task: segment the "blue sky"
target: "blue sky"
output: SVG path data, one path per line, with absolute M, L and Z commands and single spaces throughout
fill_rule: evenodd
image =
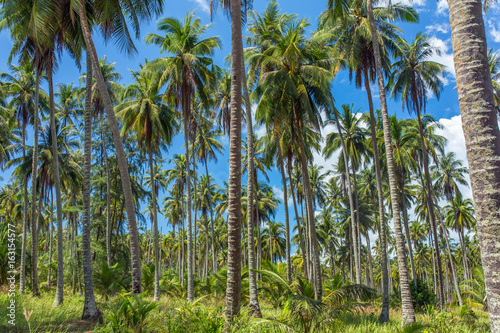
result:
M 418 32 L 423 32 L 430 36 L 432 45 L 441 50 L 441 55 L 434 55 L 434 60 L 447 66 L 444 78 L 445 86 L 439 101 L 434 98 L 429 99 L 427 111 L 443 124 L 444 128 L 440 133 L 448 138 L 448 150 L 456 153 L 458 158 L 466 160 L 464 141 L 459 114 L 459 108 L 454 75 L 450 28 L 446 0 L 402 0 L 404 4 L 413 5 L 420 15 L 420 22 L 416 24 L 399 24 L 403 31 L 403 37 L 411 41 Z M 160 56 L 159 47 L 144 44 L 144 36 L 150 32 L 156 32 L 156 18 L 141 26 L 141 38 L 135 41 L 138 52 L 131 57 L 120 53 L 111 42 L 105 45 L 100 37 L 96 34 L 95 38 L 98 56 L 106 55 L 109 61 L 116 62 L 116 69 L 123 75 L 122 84 L 130 83 L 131 78 L 129 69 L 137 70 L 139 62 L 144 64 L 146 57 L 149 61 Z M 333 92 L 337 105 L 352 103 L 363 112 L 367 111 L 368 106 L 365 92 L 349 83 L 348 76 L 345 72 L 340 72 L 334 81 Z M 188 11 L 196 10 L 197 14 L 205 24 L 211 23 L 207 0 L 188 0 L 186 1 L 166 1 L 163 16 L 173 16 L 182 20 Z M 326 0 L 303 1 L 299 0 L 279 1 L 282 12 L 296 13 L 300 17 L 308 17 L 311 24 L 311 31 L 315 29 L 317 17 L 326 7 Z M 224 58 L 230 51 L 230 23 L 226 15 L 220 10 L 214 15 L 208 35 L 218 35 L 222 40 L 222 49 L 215 53 L 214 62 L 220 66 L 224 66 Z M 485 19 L 488 47 L 500 51 L 500 5 L 491 8 Z M 63 53 L 58 70 L 54 77 L 55 82 L 78 84 L 80 72 L 72 59 Z M 227 148 L 229 143 L 224 137 L 223 142 L 226 148 L 226 154 L 219 157 L 218 165 L 210 164 L 208 169 L 219 185 L 228 178 Z M 0 33 L 0 60 L 0 71 L 8 71 L 7 60 L 12 43 L 6 30 Z M 270 184 L 282 198 L 281 186 L 281 178 L 275 170 L 269 172 Z M 167 159 L 175 153 L 183 153 L 181 136 L 176 136 L 173 145 L 163 157 Z M 401 111 L 401 102 L 389 100 L 390 114 L 396 114 L 400 117 L 408 117 L 407 113 Z M 336 158 L 325 161 L 320 155 L 315 154 L 315 163 L 322 165 L 325 171 L 330 169 Z M 252 8 L 259 12 L 263 11 L 269 1 L 255 0 Z M 3 181 L 0 180 L 0 186 L 9 181 L 12 170 L 0 171 Z M 282 204 L 276 216 L 277 221 L 284 222 L 284 212 Z M 372 90 L 375 100 L 375 107 L 378 107 L 378 89 L 374 84 Z M 166 221 L 160 214 L 159 221 L 164 233 L 166 229 Z M 332 131 L 333 127 L 329 126 L 323 130 L 323 137 Z M 470 197 L 470 189 L 463 188 L 465 195 Z M 27 143 L 31 144 L 33 138 L 29 138 Z M 258 133 L 262 133 L 263 129 L 256 129 Z M 246 174 L 242 181 L 246 182 Z

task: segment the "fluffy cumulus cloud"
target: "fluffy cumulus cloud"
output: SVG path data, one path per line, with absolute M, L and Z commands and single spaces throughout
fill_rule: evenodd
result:
M 455 153 L 455 158 L 462 161 L 464 166 L 468 166 L 465 143 L 465 138 L 463 133 L 462 126 L 461 116 L 460 115 L 450 118 L 452 119 L 443 118 L 438 121 L 443 127 L 442 129 L 438 129 L 436 133 L 443 136 L 447 139 L 447 144 L 445 148 L 446 153 L 451 152 Z M 465 198 L 472 198 L 472 192 L 470 187 L 460 185 L 460 189 Z M 466 180 L 470 183 L 469 177 L 470 176 L 466 175 Z
M 444 40 L 433 36 L 429 38 L 429 44 L 437 50 L 430 58 L 430 60 L 443 64 L 445 68 L 446 75 L 443 77 L 444 85 L 448 85 L 449 81 L 449 77 L 451 76 L 451 80 L 455 78 L 455 71 L 452 51 L 451 48 L 451 40 Z

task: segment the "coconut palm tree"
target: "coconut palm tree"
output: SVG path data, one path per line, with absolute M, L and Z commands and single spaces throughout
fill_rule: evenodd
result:
M 398 39 L 398 48 L 396 52 L 396 60 L 392 65 L 392 70 L 388 84 L 391 89 L 391 97 L 401 97 L 403 109 L 406 105 L 409 111 L 415 111 L 419 127 L 420 142 L 422 153 L 422 161 L 425 177 L 427 196 L 427 203 L 429 207 L 429 214 L 434 240 L 434 245 L 439 254 L 438 246 L 438 241 L 433 199 L 433 190 L 429 171 L 427 149 L 424 139 L 424 135 L 421 117 L 421 112 L 425 112 L 427 97 L 429 92 L 439 98 L 443 85 L 440 75 L 443 73 L 444 66 L 436 62 L 428 60 L 435 50 L 429 43 L 428 38 L 420 32 L 410 44 L 402 38 Z M 441 260 L 439 255 L 437 257 L 437 265 L 439 281 L 440 300 L 441 308 L 444 308 L 444 293 L 443 276 L 441 270 Z
M 151 191 L 151 202 L 153 221 L 154 259 L 155 266 L 154 287 L 154 300 L 159 301 L 159 282 L 160 278 L 159 255 L 159 244 L 156 195 L 157 195 L 157 187 L 156 189 L 153 155 L 159 155 L 162 146 L 169 145 L 174 134 L 176 125 L 176 115 L 168 105 L 164 103 L 162 95 L 158 90 L 159 86 L 156 81 L 154 73 L 144 70 L 141 65 L 141 71 L 132 71 L 134 82 L 126 88 L 123 94 L 123 102 L 116 107 L 117 115 L 124 124 L 120 135 L 125 136 L 132 130 L 135 134 L 135 138 L 138 142 L 140 147 L 145 146 L 149 159 Z
M 400 284 L 402 304 L 402 321 L 403 325 L 409 324 L 415 322 L 415 315 L 410 293 L 409 284 L 408 271 L 404 251 L 404 242 L 401 227 L 398 203 L 398 197 L 393 156 L 391 146 L 391 141 L 390 128 L 387 105 L 380 44 L 379 42 L 372 0 L 366 0 L 366 6 L 368 15 L 373 48 L 380 100 L 384 144 L 386 151 L 387 170 L 389 181 L 389 188 L 394 221 L 394 230 L 396 238 L 398 267 L 399 267 Z M 388 308 L 383 306 L 380 318 L 381 322 L 387 322 L 389 318 Z
M 201 98 L 205 98 L 203 87 L 212 81 L 212 72 L 208 69 L 212 62 L 211 57 L 216 49 L 220 48 L 220 39 L 216 37 L 203 38 L 210 25 L 202 25 L 200 18 L 195 17 L 193 13 L 187 12 L 183 22 L 171 17 L 160 20 L 157 25 L 158 30 L 165 32 L 165 36 L 150 33 L 146 37 L 146 43 L 160 46 L 162 51 L 173 55 L 172 56 L 162 57 L 151 62 L 147 69 L 158 73 L 160 86 L 166 85 L 166 96 L 172 100 L 176 106 L 181 106 L 184 124 L 185 153 L 187 164 L 186 179 L 187 205 L 188 267 L 188 288 L 187 299 L 191 302 L 194 298 L 194 272 L 192 246 L 191 205 L 191 179 L 189 163 L 189 126 L 191 119 L 192 96 L 196 90 Z
M 298 143 L 303 183 L 307 209 L 307 228 L 311 243 L 315 296 L 320 301 L 322 296 L 322 288 L 318 246 L 316 237 L 313 205 L 310 180 L 307 173 L 308 167 L 307 153 L 304 137 L 308 127 L 318 130 L 322 124 L 319 108 L 324 107 L 331 111 L 332 105 L 332 100 L 328 86 L 333 75 L 331 62 L 326 60 L 328 56 L 319 40 L 308 40 L 304 32 L 309 24 L 306 20 L 295 20 L 290 20 L 283 26 L 278 44 L 272 45 L 264 52 L 253 55 L 248 61 L 254 61 L 257 68 L 265 66 L 270 67 L 269 71 L 261 71 L 265 76 L 253 94 L 261 97 L 258 105 L 274 102 L 282 113 L 290 113 L 289 121 L 293 126 L 294 139 Z
M 116 154 L 121 177 L 123 191 L 129 227 L 129 232 L 132 273 L 132 289 L 134 293 L 142 292 L 141 277 L 141 268 L 139 244 L 135 206 L 127 161 L 113 107 L 113 103 L 108 91 L 102 74 L 99 67 L 99 60 L 93 40 L 91 24 L 86 11 L 88 3 L 84 0 L 78 0 L 78 5 L 74 7 L 78 12 L 81 30 L 87 51 L 90 55 L 98 87 L 102 97 L 107 115 L 109 124 L 116 150 Z M 114 0 L 108 0 L 92 4 L 94 24 L 100 27 L 106 40 L 113 39 L 121 49 L 131 53 L 135 50 L 127 23 L 127 19 L 133 23 L 132 29 L 138 37 L 140 29 L 139 22 L 150 19 L 154 15 L 162 14 L 163 6 L 163 0 L 132 1 Z

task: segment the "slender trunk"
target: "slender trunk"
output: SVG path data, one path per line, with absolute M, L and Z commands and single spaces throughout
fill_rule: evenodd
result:
M 108 122 L 115 146 L 117 161 L 121 177 L 122 187 L 127 213 L 130 244 L 132 279 L 132 292 L 137 293 L 142 293 L 140 250 L 139 235 L 137 225 L 134 199 L 131 184 L 126 155 L 124 149 L 114 111 L 113 105 L 108 91 L 99 65 L 99 61 L 92 38 L 90 28 L 87 19 L 87 15 L 85 10 L 85 1 L 79 0 L 80 8 L 80 21 L 82 29 L 82 33 L 95 71 L 95 76 L 98 88 L 102 98 L 108 118 Z
M 240 2 L 232 1 L 230 4 L 231 26 L 231 104 L 230 108 L 231 112 L 230 134 L 229 171 L 228 220 L 228 260 L 225 317 L 227 329 L 231 326 L 234 317 L 239 315 L 241 303 L 241 103 L 242 99 L 241 92 L 243 60 L 241 21 L 241 9 Z
M 373 290 L 374 286 L 373 269 L 373 265 L 371 251 L 371 243 L 370 241 L 368 231 L 366 237 L 367 241 L 368 257 L 369 265 L 369 269 L 370 283 L 369 285 Z
M 380 99 L 382 119 L 383 123 L 384 141 L 386 150 L 386 154 L 390 193 L 394 223 L 394 229 L 396 241 L 397 255 L 400 279 L 402 306 L 402 326 L 415 322 L 415 314 L 412 302 L 409 284 L 408 272 L 404 249 L 404 244 L 399 213 L 397 189 L 391 140 L 390 129 L 386 99 L 385 86 L 382 68 L 382 64 L 377 33 L 371 0 L 367 0 L 367 8 L 370 24 L 370 28 L 373 46 Z
M 300 218 L 298 212 L 295 193 L 294 186 L 292 179 L 291 161 L 289 161 L 288 166 L 288 176 L 290 184 L 291 190 L 292 199 L 293 203 L 297 226 L 299 236 L 299 240 L 303 262 L 303 264 L 305 279 L 308 280 L 309 276 L 307 266 L 306 254 L 303 236 L 302 233 L 302 229 L 300 223 Z
M 92 131 L 92 112 L 91 108 L 92 82 L 92 60 L 87 52 L 87 66 L 85 98 L 85 122 L 84 129 L 85 133 L 84 150 L 83 181 L 83 210 L 82 233 L 82 249 L 83 269 L 85 292 L 85 298 L 82 319 L 85 320 L 102 321 L 102 314 L 98 309 L 95 300 L 92 276 L 91 249 L 90 229 L 91 225 L 90 206 L 91 178 L 91 159 Z
M 245 69 L 242 56 L 242 82 L 246 115 L 247 137 L 247 223 L 247 236 L 248 248 L 249 278 L 249 309 L 254 316 L 258 318 L 262 318 L 258 297 L 257 282 L 255 269 L 256 269 L 255 251 L 254 210 L 259 209 L 255 207 L 255 192 L 254 175 L 255 171 L 254 158 L 254 148 L 253 131 L 251 105 L 247 86 Z
M 443 236 L 445 240 L 447 248 L 450 263 L 454 288 L 456 292 L 458 301 L 460 306 L 464 305 L 463 304 L 458 283 L 458 278 L 455 266 L 453 260 L 449 243 L 449 238 L 448 231 L 444 225 L 440 210 L 438 208 L 437 210 L 439 215 L 438 216 L 438 221 L 440 225 L 443 230 Z M 437 208 L 437 202 L 435 202 Z
M 284 198 L 285 221 L 286 251 L 287 276 L 287 280 L 290 285 L 292 283 L 291 268 L 292 268 L 291 263 L 291 255 L 290 232 L 289 218 L 288 205 L 288 200 L 287 185 L 284 168 L 284 163 L 281 148 L 279 140 L 277 144 L 278 148 L 280 167 L 280 170 L 282 178 Z
M 424 136 L 419 107 L 416 108 L 417 114 L 417 118 L 419 127 L 420 141 L 422 152 L 423 166 L 425 178 L 425 186 L 427 190 L 426 198 L 429 214 L 431 225 L 431 229 L 433 234 L 434 240 L 434 245 L 437 253 L 436 258 L 437 268 L 439 287 L 440 303 L 441 309 L 444 309 L 444 294 L 443 275 L 441 262 L 441 258 L 439 250 L 438 238 L 436 224 L 435 214 L 433 200 L 434 195 L 428 166 L 427 152 L 427 148 L 424 140 Z
M 111 253 L 111 235 L 112 231 L 111 220 L 111 213 L 110 209 L 111 205 L 111 195 L 110 193 L 111 189 L 111 185 L 109 165 L 108 157 L 105 140 L 104 129 L 104 124 L 103 115 L 101 112 L 101 125 L 100 123 L 101 131 L 102 148 L 104 155 L 105 166 L 106 172 L 106 248 L 107 258 L 106 258 L 108 266 L 112 266 Z
M 151 141 L 148 148 L 149 152 L 150 177 L 151 189 L 152 204 L 153 226 L 153 231 L 154 261 L 155 268 L 154 277 L 154 301 L 158 303 L 160 296 L 160 291 L 159 282 L 160 278 L 159 255 L 159 247 L 158 224 L 156 206 L 156 192 L 155 179 L 152 148 L 151 145 Z
M 187 205 L 186 209 L 187 219 L 187 281 L 187 298 L 188 302 L 192 302 L 194 299 L 194 280 L 193 271 L 194 267 L 193 258 L 192 225 L 191 218 L 191 179 L 189 153 L 189 135 L 188 131 L 189 125 L 190 109 L 189 93 L 187 89 L 183 89 L 183 97 L 184 102 L 183 104 L 184 130 L 185 157 L 186 161 L 186 193 Z M 187 87 L 187 83 L 183 84 Z
M 403 215 L 403 221 L 405 233 L 406 238 L 408 247 L 408 255 L 410 260 L 412 280 L 416 288 L 417 284 L 415 273 L 415 266 L 414 262 L 412 245 L 410 235 L 406 202 L 406 195 L 404 185 L 404 175 L 402 169 L 399 175 L 401 192 L 401 203 Z M 404 165 L 402 168 L 404 169 Z
M 51 191 L 51 199 L 50 212 L 49 233 L 49 250 L 48 279 L 47 284 L 50 289 L 51 283 L 51 273 L 52 269 L 51 268 L 52 260 L 52 256 L 53 236 L 53 217 L 54 219 L 53 212 L 53 191 Z
M 37 264 L 38 255 L 33 251 L 37 251 L 38 242 L 34 243 L 38 238 L 38 234 L 33 237 L 35 229 L 37 231 L 38 222 L 36 219 L 36 196 L 38 156 L 39 116 L 39 97 L 40 77 L 41 73 L 37 69 L 36 76 L 35 105 L 34 116 L 34 142 L 32 160 L 32 176 L 31 193 L 32 197 L 31 201 L 32 235 L 32 253 L 36 254 L 31 260 L 32 265 L 31 269 L 32 275 L 32 292 L 33 296 L 40 296 L 38 279 Z M 25 175 L 24 180 L 24 206 L 23 210 L 24 214 L 23 219 L 23 237 L 21 255 L 20 290 L 20 294 L 24 294 L 25 288 L 25 276 L 27 231 L 28 211 L 27 177 Z M 26 124 L 24 124 L 23 135 L 23 156 L 25 156 L 25 130 Z
M 195 275 L 198 269 L 197 268 L 196 262 L 197 252 L 197 205 L 198 201 L 197 192 L 197 188 L 196 161 L 196 155 L 194 152 L 194 148 L 193 151 L 193 177 L 194 199 L 194 208 L 193 212 L 194 214 L 194 218 L 193 225 L 194 223 L 193 244 L 193 259 L 192 257 L 193 263 L 193 274 Z
M 383 292 L 381 313 L 378 319 L 383 323 L 389 321 L 389 292 L 388 288 L 387 255 L 387 245 L 386 232 L 383 191 L 381 174 L 380 169 L 380 163 L 378 151 L 377 140 L 376 127 L 374 111 L 370 85 L 367 71 L 365 71 L 365 86 L 367 93 L 369 105 L 371 138 L 372 140 L 373 158 L 376 172 L 377 188 L 377 200 L 379 208 L 379 220 L 380 224 L 379 229 L 381 256 L 382 294 Z
M 47 74 L 49 89 L 50 119 L 53 163 L 53 177 L 56 194 L 56 204 L 57 226 L 57 255 L 58 259 L 57 280 L 56 294 L 53 306 L 62 305 L 63 301 L 64 273 L 64 269 L 63 265 L 64 261 L 63 254 L 63 236 L 62 213 L 62 205 L 60 185 L 59 166 L 59 160 L 57 142 L 57 138 L 55 118 L 55 110 L 53 89 L 52 68 L 47 68 Z
M 212 273 L 215 273 L 217 270 L 217 264 L 215 248 L 215 242 L 214 238 L 215 232 L 214 225 L 213 210 L 211 198 L 210 185 L 210 176 L 208 170 L 208 166 L 206 158 L 205 160 L 205 164 L 206 174 L 208 182 L 208 200 L 210 215 L 211 230 L 211 234 L 212 260 Z
M 357 221 L 356 217 L 355 208 L 354 198 L 349 170 L 349 166 L 345 144 L 338 117 L 337 113 L 335 111 L 335 119 L 342 147 L 342 151 L 345 167 L 345 176 L 347 183 L 348 192 L 350 209 L 352 240 L 353 251 L 352 256 L 354 257 L 354 261 L 356 280 L 356 284 L 362 284 L 361 277 L 361 270 L 360 259 L 358 251 L 358 242 L 356 222 Z
M 359 208 L 359 199 L 357 189 L 357 182 L 356 171 L 354 165 L 353 166 L 351 162 L 351 165 L 353 173 L 353 181 L 352 185 L 353 189 L 353 193 L 355 201 L 355 206 L 356 228 L 356 238 L 358 259 L 358 263 L 360 267 L 360 272 L 361 270 L 361 231 L 360 227 Z M 359 278 L 360 282 L 361 280 L 361 275 Z
M 40 296 L 39 283 L 37 263 L 38 263 L 39 247 L 39 238 L 40 228 L 39 224 L 41 211 L 42 207 L 42 201 L 43 197 L 42 193 L 44 193 L 44 185 L 42 184 L 40 191 L 39 197 L 38 208 L 35 214 L 35 222 L 32 226 L 32 249 L 31 256 L 32 254 L 31 262 L 32 268 L 32 272 L 34 269 L 34 275 L 32 275 L 32 293 L 34 297 Z
M 302 135 L 302 126 L 297 115 L 295 116 L 298 127 L 298 138 L 301 160 L 302 175 L 304 187 L 306 203 L 307 207 L 306 211 L 308 215 L 308 223 L 309 241 L 311 245 L 311 252 L 313 272 L 315 296 L 316 300 L 321 301 L 322 299 L 322 282 L 321 269 L 318 246 L 312 201 L 311 188 L 307 165 L 307 160 L 305 152 L 305 148 Z M 294 110 L 295 115 L 298 110 Z

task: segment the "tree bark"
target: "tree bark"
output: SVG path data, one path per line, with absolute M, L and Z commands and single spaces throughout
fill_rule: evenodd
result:
M 247 86 L 245 69 L 242 56 L 242 71 L 241 75 L 243 79 L 242 82 L 244 97 L 246 115 L 247 137 L 247 210 L 247 240 L 248 244 L 249 284 L 249 309 L 254 316 L 258 318 L 262 318 L 258 297 L 257 282 L 255 269 L 256 269 L 255 251 L 254 214 L 254 210 L 257 209 L 254 204 L 255 196 L 254 171 L 255 173 L 254 158 L 253 121 L 250 100 Z
M 155 264 L 154 281 L 154 302 L 158 302 L 160 297 L 160 290 L 159 283 L 160 277 L 159 254 L 159 244 L 158 227 L 158 223 L 156 207 L 156 192 L 155 179 L 152 148 L 151 145 L 151 141 L 148 148 L 149 154 L 150 178 L 152 198 L 153 229 L 154 263 Z
M 31 193 L 32 197 L 31 201 L 32 235 L 32 249 L 34 246 L 34 240 L 38 238 L 33 236 L 34 230 L 37 230 L 38 221 L 36 221 L 36 198 L 38 155 L 39 117 L 39 97 L 40 77 L 41 73 L 37 69 L 36 76 L 35 105 L 34 116 L 34 140 L 32 160 L 32 180 Z M 25 288 L 25 276 L 27 232 L 28 208 L 27 177 L 25 175 L 24 180 L 24 206 L 23 210 L 24 214 L 23 219 L 23 235 L 21 255 L 20 288 L 20 294 L 24 294 Z M 32 272 L 32 290 L 33 296 L 39 296 L 40 294 L 38 281 L 37 262 L 37 255 L 36 257 L 31 259 L 32 265 L 31 270 Z M 25 156 L 25 132 L 23 129 L 23 156 Z M 33 266 L 33 261 L 35 261 L 35 265 Z
M 377 190 L 377 198 L 379 210 L 379 220 L 380 224 L 379 229 L 381 256 L 382 294 L 383 292 L 381 313 L 378 320 L 384 323 L 389 321 L 389 299 L 387 263 L 387 244 L 384 205 L 383 202 L 384 200 L 381 174 L 380 169 L 380 163 L 378 151 L 377 140 L 376 127 L 372 96 L 369 81 L 368 72 L 365 70 L 365 87 L 367 92 L 370 116 L 370 125 L 374 163 L 376 172 Z
M 111 213 L 110 209 L 111 203 L 111 193 L 110 195 L 111 187 L 110 172 L 109 167 L 109 163 L 107 151 L 105 142 L 104 125 L 104 120 L 101 112 L 101 125 L 100 123 L 101 131 L 102 149 L 104 154 L 104 158 L 106 173 L 106 249 L 107 257 L 106 259 L 108 267 L 112 265 L 111 254 L 111 236 L 112 232 L 111 219 Z
M 91 108 L 92 82 L 92 60 L 87 52 L 87 72 L 86 76 L 85 117 L 84 132 L 85 130 L 84 154 L 83 177 L 83 210 L 82 233 L 82 254 L 84 281 L 85 297 L 82 320 L 102 321 L 102 314 L 98 309 L 95 300 L 92 276 L 91 250 L 90 227 L 91 223 L 90 208 L 91 176 L 91 159 L 92 131 L 92 112 Z
M 139 236 L 137 225 L 134 199 L 133 195 L 128 167 L 127 160 L 115 115 L 113 105 L 108 91 L 99 65 L 99 61 L 92 38 L 85 8 L 85 1 L 79 0 L 80 21 L 83 36 L 94 68 L 98 89 L 103 100 L 108 119 L 108 122 L 115 146 L 117 161 L 120 173 L 125 204 L 127 213 L 130 244 L 132 279 L 132 292 L 137 293 L 142 293 L 140 251 Z
M 57 137 L 55 119 L 55 111 L 52 72 L 52 68 L 50 65 L 47 70 L 47 74 L 49 89 L 50 116 L 51 138 L 52 142 L 53 170 L 54 183 L 56 194 L 56 204 L 57 226 L 57 254 L 58 258 L 57 279 L 57 283 L 55 299 L 53 305 L 54 306 L 58 306 L 63 304 L 64 273 L 63 240 L 62 209 L 62 205 L 60 185 L 59 165 L 59 161 L 57 142 Z
M 408 270 L 405 256 L 403 235 L 402 234 L 400 217 L 398 203 L 398 198 L 395 173 L 390 130 L 386 98 L 385 88 L 379 44 L 371 0 L 367 0 L 367 8 L 370 24 L 370 28 L 374 52 L 380 99 L 383 127 L 388 173 L 391 202 L 392 206 L 394 223 L 394 229 L 396 241 L 397 255 L 400 279 L 402 306 L 402 326 L 415 322 L 415 314 L 411 298 L 408 274 Z
M 278 150 L 279 156 L 280 170 L 282 178 L 284 198 L 285 223 L 286 243 L 286 254 L 287 276 L 287 280 L 290 285 L 292 282 L 292 278 L 291 273 L 292 269 L 291 262 L 291 255 L 290 232 L 289 218 L 288 205 L 288 200 L 287 185 L 284 168 L 284 164 L 283 157 L 279 140 L 278 141 Z
M 487 48 L 481 2 L 480 0 L 448 0 L 457 87 L 470 171 L 471 184 L 476 212 L 478 234 L 487 295 L 490 325 L 492 332 L 500 332 L 500 277 L 498 273 L 500 269 L 500 243 L 497 238 L 500 233 L 500 172 L 500 132 L 498 126 L 492 87 L 487 58 Z
M 231 116 L 230 127 L 229 170 L 228 219 L 228 261 L 225 314 L 226 322 L 226 328 L 230 328 L 234 317 L 239 315 L 241 303 L 241 106 L 242 98 L 241 93 L 243 60 L 241 21 L 241 9 L 240 2 L 232 1 L 230 3 L 231 29 L 231 100 L 230 110 Z

